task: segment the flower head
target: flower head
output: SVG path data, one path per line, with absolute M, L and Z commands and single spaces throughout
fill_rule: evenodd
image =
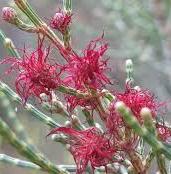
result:
M 130 108 L 133 113 L 137 118 L 140 122 L 141 120 L 140 112 L 142 108 L 146 107 L 150 109 L 152 114 L 153 118 L 156 117 L 157 112 L 159 108 L 162 104 L 157 101 L 154 95 L 149 90 L 137 89 L 131 88 L 127 83 L 126 88 L 126 89 L 124 93 L 116 93 L 117 100 L 122 101 Z
M 52 18 L 50 22 L 50 26 L 54 29 L 56 29 L 60 31 L 60 32 L 64 34 L 69 25 L 70 25 L 71 21 L 72 14 L 69 14 L 64 11 L 63 12 L 60 8 L 59 11 L 55 13 L 55 14 Z
M 33 96 L 37 97 L 41 100 L 40 94 L 44 93 L 45 94 L 51 98 L 52 93 L 51 93 L 54 89 L 58 87 L 58 86 L 61 82 L 60 77 L 61 72 L 61 68 L 58 64 L 54 64 L 52 65 L 48 63 L 48 57 L 50 49 L 50 48 L 45 49 L 41 48 L 43 47 L 43 41 L 39 41 L 37 50 L 27 55 L 25 52 L 22 59 L 18 59 L 14 57 L 8 58 L 7 58 L 0 63 L 11 63 L 11 67 L 8 73 L 15 69 L 16 70 L 18 71 L 18 75 L 15 81 L 15 85 L 17 93 L 20 95 L 24 102 L 26 102 L 28 98 L 28 97 Z
M 95 40 L 93 40 L 88 44 L 87 48 L 83 51 L 83 55 L 81 56 L 76 55 L 72 56 L 71 57 L 66 68 L 67 73 L 68 71 L 68 76 L 65 81 L 70 85 L 71 85 L 80 90 L 87 88 L 85 87 L 93 88 L 97 89 L 102 87 L 106 84 L 109 84 L 110 82 L 109 78 L 105 75 L 105 71 L 108 69 L 107 64 L 107 60 L 102 60 L 102 58 L 104 54 L 108 48 L 108 44 L 104 41 L 102 37 Z
M 71 128 L 62 127 L 60 128 L 56 128 L 52 130 L 49 134 L 50 135 L 52 134 L 63 133 L 69 136 L 70 136 L 70 143 L 69 141 L 70 147 L 70 151 L 73 156 L 77 166 L 77 174 L 81 174 L 85 171 L 86 167 L 89 161 L 93 169 L 96 167 L 105 166 L 113 161 L 113 156 L 114 156 L 116 152 L 115 148 L 111 144 L 110 140 L 96 128 L 92 127 L 86 130 L 81 131 L 75 130 Z
M 12 23 L 14 22 L 17 17 L 17 13 L 16 12 L 13 8 L 9 7 L 4 7 L 2 10 L 2 18 L 6 21 Z
M 154 96 L 149 90 L 135 89 L 130 87 L 128 83 L 126 86 L 126 90 L 122 93 L 115 92 L 116 99 L 111 103 L 109 110 L 109 113 L 107 118 L 106 125 L 107 129 L 111 135 L 118 143 L 122 141 L 123 141 L 126 129 L 130 129 L 128 126 L 127 128 L 122 118 L 118 112 L 116 112 L 115 106 L 116 102 L 121 101 L 125 103 L 125 105 L 129 107 L 134 115 L 138 120 L 141 125 L 143 123 L 143 119 L 140 114 L 141 110 L 146 107 L 150 109 L 153 118 L 156 118 L 156 115 L 159 108 L 162 104 L 157 101 Z M 128 141 L 123 144 L 122 148 L 135 148 L 137 144 L 138 140 L 137 138 L 138 138 L 136 134 L 133 134 L 131 133 Z

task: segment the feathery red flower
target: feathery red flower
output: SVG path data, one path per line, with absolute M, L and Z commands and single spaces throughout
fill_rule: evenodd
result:
M 85 87 L 99 89 L 105 85 L 111 83 L 110 82 L 109 78 L 105 75 L 105 71 L 108 69 L 107 64 L 107 60 L 102 60 L 104 54 L 108 48 L 108 44 L 104 41 L 103 36 L 102 37 L 95 39 L 97 40 L 92 40 L 87 46 L 87 48 L 83 51 L 83 55 L 82 56 L 76 55 L 71 55 L 71 56 L 70 60 L 66 66 L 66 70 L 68 74 L 68 75 L 65 80 L 68 84 L 80 90 L 87 88 Z
M 116 111 L 115 106 L 116 101 L 114 101 L 109 108 L 109 110 L 108 115 L 106 120 L 105 125 L 107 129 L 107 131 L 111 138 L 113 142 L 115 142 L 119 146 L 122 151 L 130 151 L 131 149 L 135 149 L 138 144 L 138 136 L 136 134 L 130 133 L 129 139 L 127 139 L 125 138 L 125 134 L 129 129 L 124 122 L 122 118 L 118 112 Z
M 6 72 L 8 73 L 12 71 L 12 70 L 16 70 L 18 71 L 18 75 L 15 81 L 15 85 L 17 93 L 20 95 L 24 102 L 24 103 L 27 101 L 28 97 L 33 96 L 37 97 L 41 100 L 40 94 L 44 93 L 51 98 L 51 94 L 52 90 L 56 89 L 61 82 L 60 77 L 61 72 L 61 68 L 60 65 L 56 64 L 56 63 L 52 65 L 48 63 L 48 57 L 50 49 L 50 47 L 46 48 L 48 49 L 43 49 L 43 41 L 38 40 L 38 46 L 37 50 L 27 55 L 25 52 L 22 59 L 20 59 L 13 57 L 7 58 L 0 63 L 10 63 L 11 67 L 9 71 Z
M 55 13 L 55 14 L 52 18 L 50 22 L 50 24 L 51 28 L 59 30 L 60 32 L 64 34 L 66 30 L 69 26 L 71 22 L 72 16 L 72 14 L 69 14 L 64 11 L 60 9 L 59 10 L 59 11 Z
M 153 93 L 148 90 L 138 89 L 131 88 L 127 83 L 126 88 L 126 89 L 124 93 L 116 93 L 117 100 L 122 101 L 130 108 L 133 113 L 137 118 L 140 122 L 141 120 L 140 112 L 142 108 L 146 107 L 150 109 L 153 117 L 156 117 L 157 112 L 160 106 L 164 105 L 163 104 L 158 102 L 155 97 Z
M 49 135 L 54 134 L 63 133 L 69 136 L 70 138 L 69 145 L 70 143 L 70 151 L 73 156 L 77 166 L 77 174 L 82 174 L 85 170 L 89 162 L 94 170 L 95 167 L 105 166 L 113 161 L 113 158 L 116 152 L 114 145 L 112 147 L 110 140 L 96 128 L 92 127 L 86 130 L 80 131 L 72 129 L 73 128 L 59 127 L 61 128 L 56 128 L 52 130 L 49 134 Z
M 107 118 L 106 125 L 107 129 L 111 135 L 118 143 L 122 141 L 122 136 L 123 132 L 125 129 L 125 124 L 122 118 L 119 114 L 115 109 L 115 104 L 117 101 L 121 101 L 125 103 L 131 110 L 132 112 L 136 117 L 140 123 L 143 123 L 143 118 L 141 118 L 140 113 L 141 109 L 145 107 L 149 108 L 151 111 L 153 118 L 156 118 L 156 115 L 159 108 L 159 107 L 164 104 L 158 102 L 155 97 L 149 90 L 135 89 L 130 87 L 127 83 L 125 92 L 121 93 L 116 92 L 115 94 L 116 98 L 111 105 L 109 109 L 109 113 Z M 136 134 L 135 136 L 133 133 L 128 142 L 125 142 L 126 146 L 123 143 L 123 146 L 131 148 L 136 146 L 138 141 L 136 140 L 138 140 Z

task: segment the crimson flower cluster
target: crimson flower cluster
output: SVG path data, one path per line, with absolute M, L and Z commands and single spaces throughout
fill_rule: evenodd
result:
M 116 98 L 113 102 L 110 107 L 110 113 L 107 122 L 109 127 L 112 127 L 111 121 L 115 123 L 116 124 L 115 126 L 113 125 L 115 127 L 118 125 L 123 126 L 123 123 L 121 118 L 115 110 L 115 108 L 114 106 L 117 101 L 121 101 L 125 103 L 131 110 L 134 115 L 138 120 L 141 124 L 143 120 L 140 115 L 140 112 L 142 108 L 146 107 L 150 109 L 152 113 L 152 115 L 155 119 L 158 110 L 160 106 L 161 106 L 165 103 L 159 103 L 153 94 L 148 90 L 140 89 L 141 88 L 137 89 L 131 88 L 130 85 L 127 84 L 124 92 L 116 92 L 113 94 L 117 97 Z M 116 121 L 113 121 L 114 120 Z
M 105 166 L 107 169 L 106 165 L 115 162 L 121 162 L 124 158 L 127 152 L 131 150 L 135 149 L 138 144 L 138 136 L 132 132 L 130 128 L 126 126 L 122 118 L 116 110 L 114 106 L 117 101 L 123 101 L 131 110 L 140 123 L 143 124 L 142 119 L 140 115 L 141 108 L 147 107 L 151 109 L 153 118 L 156 119 L 157 111 L 162 104 L 157 101 L 154 96 L 149 90 L 137 89 L 132 88 L 126 84 L 126 90 L 123 92 L 115 93 L 116 99 L 111 103 L 105 124 L 106 131 L 102 134 L 97 128 L 93 127 L 88 129 L 79 131 L 71 128 L 61 127 L 63 128 L 57 128 L 52 130 L 49 135 L 54 134 L 63 133 L 69 136 L 68 142 L 70 145 L 70 151 L 73 156 L 77 166 L 77 174 L 83 174 L 89 162 L 94 170 L 96 167 Z M 158 131 L 158 135 L 161 140 L 166 141 L 171 135 L 170 129 L 163 125 L 155 124 Z M 125 131 L 130 131 L 129 139 L 125 138 Z
M 104 43 L 103 37 L 97 39 L 90 42 L 85 50 L 83 56 L 81 56 L 74 54 L 69 55 L 70 59 L 68 61 L 66 65 L 60 65 L 56 63 L 52 64 L 49 63 L 49 57 L 50 48 L 43 49 L 43 40 L 39 39 L 37 49 L 29 54 L 24 53 L 23 58 L 19 59 L 12 57 L 4 59 L 1 63 L 7 63 L 11 64 L 10 70 L 14 70 L 14 69 L 18 70 L 18 75 L 15 84 L 17 93 L 22 97 L 23 101 L 27 101 L 30 96 L 34 96 L 40 98 L 40 94 L 44 93 L 51 98 L 51 92 L 56 89 L 59 85 L 63 84 L 68 86 L 73 87 L 83 92 L 87 91 L 87 89 L 101 89 L 104 84 L 110 83 L 109 78 L 104 74 L 107 69 L 107 60 L 103 60 L 102 57 L 108 47 L 107 43 Z M 72 96 L 67 95 L 66 98 L 68 104 L 74 108 L 78 105 L 85 106 L 91 106 L 95 103 L 91 102 L 91 98 L 87 99 L 82 99 Z M 63 73 L 65 77 L 63 80 L 61 77 Z
M 141 110 L 146 107 L 150 109 L 153 118 L 156 124 L 156 129 L 158 138 L 166 143 L 171 136 L 171 129 L 163 124 L 159 124 L 157 121 L 157 113 L 160 107 L 166 103 L 159 103 L 153 94 L 148 90 L 137 88 L 132 88 L 128 82 L 124 92 L 116 92 L 113 94 L 116 98 L 110 103 L 110 106 L 103 107 L 101 100 L 104 96 L 103 95 L 102 89 L 112 82 L 106 74 L 109 69 L 107 65 L 108 59 L 104 59 L 106 51 L 108 50 L 108 43 L 104 40 L 103 35 L 95 40 L 91 40 L 81 54 L 77 54 L 72 48 L 70 49 L 65 48 L 62 44 L 58 46 L 61 54 L 66 60 L 65 64 L 61 65 L 49 59 L 50 47 L 44 48 L 45 35 L 42 40 L 39 35 L 37 48 L 28 55 L 24 49 L 23 58 L 9 57 L 0 62 L 0 64 L 8 63 L 12 65 L 6 73 L 16 70 L 18 74 L 15 80 L 15 85 L 17 93 L 20 95 L 24 103 L 25 104 L 29 97 L 32 96 L 39 98 L 42 102 L 41 94 L 45 94 L 48 98 L 50 103 L 52 100 L 52 95 L 57 88 L 61 85 L 73 88 L 87 94 L 85 98 L 66 94 L 65 98 L 69 107 L 68 111 L 72 114 L 71 112 L 75 107 L 80 106 L 92 110 L 96 108 L 96 113 L 99 113 L 100 117 L 104 124 L 104 133 L 96 127 L 91 127 L 84 130 L 76 130 L 70 127 L 61 127 L 52 129 L 48 135 L 64 133 L 67 137 L 67 142 L 70 146 L 69 149 L 74 159 L 77 166 L 76 174 L 83 174 L 86 170 L 87 166 L 90 164 L 94 172 L 95 168 L 102 166 L 104 166 L 107 172 L 107 165 L 114 162 L 121 163 L 129 150 L 134 150 L 139 142 L 139 138 L 128 125 L 126 125 L 120 114 L 116 111 L 115 106 L 116 102 L 121 101 L 127 106 L 128 106 L 141 125 L 143 124 L 143 119 L 140 114 Z M 72 18 L 72 13 L 59 9 L 51 19 L 50 22 L 50 27 L 59 31 L 63 36 L 68 33 Z M 3 19 L 11 23 L 15 24 L 17 15 L 14 9 L 7 7 L 2 10 Z M 92 111 L 92 119 L 94 115 Z
M 104 41 L 103 36 L 101 37 L 91 41 L 90 42 L 87 46 L 85 50 L 83 51 L 83 55 L 79 56 L 80 55 L 71 55 L 69 63 L 65 67 L 66 72 L 68 73 L 68 77 L 65 79 L 66 83 L 70 84 L 71 85 L 77 89 L 82 90 L 86 88 L 100 89 L 105 86 L 103 85 L 110 84 L 110 79 L 106 76 L 105 72 L 109 69 L 107 66 L 107 60 L 104 60 L 103 57 L 108 48 L 108 44 Z
M 106 127 L 109 132 L 110 133 L 112 138 L 114 138 L 116 142 L 120 143 L 122 139 L 121 137 L 121 133 L 125 128 L 125 124 L 121 116 L 116 112 L 115 108 L 115 104 L 117 101 L 121 101 L 125 103 L 131 110 L 135 117 L 136 117 L 140 124 L 143 124 L 143 118 L 141 118 L 140 113 L 141 110 L 146 107 L 150 109 L 154 120 L 156 120 L 158 108 L 159 109 L 165 103 L 162 103 L 158 102 L 154 95 L 148 90 L 146 90 L 138 88 L 137 89 L 131 88 L 129 84 L 127 84 L 124 92 L 116 92 L 113 94 L 117 97 L 116 98 L 111 104 L 109 108 L 109 113 L 106 122 Z M 134 148 L 136 147 L 138 140 L 136 135 L 132 133 L 132 137 L 130 137 L 128 141 L 123 144 L 122 148 L 128 148 L 129 146 L 129 149 Z M 164 126 L 161 128 L 160 126 L 159 132 L 159 136 L 161 135 L 163 136 L 162 140 L 166 140 L 171 134 L 171 131 Z M 127 129 L 129 129 L 128 126 Z M 163 131 L 160 130 L 162 129 Z
M 72 14 L 67 13 L 64 11 L 60 9 L 59 9 L 51 19 L 50 24 L 51 28 L 56 29 L 62 33 L 63 34 L 64 34 L 71 23 Z
M 14 9 L 13 9 L 9 7 L 4 7 L 2 10 L 2 16 L 3 20 L 8 21 L 6 22 L 11 22 L 12 23 L 15 19 L 17 15 Z
M 65 84 L 75 88 L 83 92 L 87 91 L 100 90 L 106 85 L 111 83 L 110 79 L 106 76 L 106 73 L 109 69 L 107 65 L 107 60 L 109 59 L 104 60 L 104 55 L 108 48 L 108 43 L 104 41 L 103 36 L 91 41 L 90 42 L 84 50 L 81 56 L 76 54 L 70 56 L 70 59 L 67 65 L 65 65 L 65 71 L 67 72 L 67 76 L 65 79 Z M 93 101 L 93 98 L 84 99 L 80 99 L 76 97 L 72 96 L 66 97 L 66 98 L 71 108 L 73 109 L 78 105 L 85 107 L 87 106 L 87 107 L 91 109 L 96 107 L 96 105 Z
M 150 90 L 146 89 L 136 89 L 129 87 L 131 86 L 127 84 L 126 87 L 126 89 L 124 93 L 115 93 L 117 100 L 124 102 L 131 110 L 138 120 L 141 121 L 142 117 L 141 119 L 140 113 L 141 109 L 145 107 L 149 108 L 151 110 L 153 118 L 154 117 L 156 117 L 157 112 L 159 108 L 162 104 L 163 103 L 159 103 L 154 95 Z
M 91 41 L 83 52 L 82 56 L 75 54 L 69 55 L 70 58 L 66 64 L 62 65 L 55 63 L 51 64 L 49 58 L 50 47 L 46 48 L 43 48 L 43 40 L 39 40 L 37 49 L 29 54 L 24 53 L 22 59 L 18 59 L 14 57 L 9 57 L 0 63 L 10 63 L 11 67 L 8 73 L 14 70 L 18 70 L 18 75 L 15 82 L 16 90 L 25 103 L 27 101 L 28 97 L 33 96 L 37 97 L 42 100 L 41 95 L 42 93 L 46 94 L 51 101 L 53 91 L 61 85 L 66 85 L 84 92 L 93 90 L 96 91 L 100 91 L 106 85 L 111 83 L 110 80 L 105 73 L 108 69 L 107 64 L 107 60 L 102 59 L 108 47 L 108 45 L 102 37 L 92 41 Z M 143 120 L 140 115 L 141 108 L 147 107 L 151 110 L 153 118 L 156 119 L 156 115 L 159 108 L 164 103 L 159 103 L 154 96 L 149 90 L 137 89 L 132 88 L 127 84 L 124 92 L 115 92 L 116 99 L 111 104 L 104 120 L 105 132 L 101 133 L 97 128 L 93 127 L 83 130 L 78 131 L 71 128 L 62 127 L 53 129 L 48 135 L 54 134 L 63 133 L 69 136 L 68 143 L 70 146 L 70 151 L 73 156 L 77 166 L 77 174 L 83 174 L 89 162 L 91 164 L 93 171 L 96 167 L 105 166 L 107 169 L 107 164 L 115 162 L 119 162 L 124 159 L 127 151 L 136 147 L 138 140 L 138 136 L 131 133 L 130 139 L 125 141 L 124 132 L 126 130 L 126 126 L 121 116 L 116 111 L 114 107 L 117 101 L 123 101 L 131 110 L 140 123 L 143 124 Z M 89 106 L 93 108 L 96 108 L 93 97 L 87 98 L 79 98 L 75 96 L 68 95 L 66 98 L 70 105 L 74 108 L 79 105 L 85 107 Z M 161 140 L 166 141 L 171 135 L 171 130 L 164 126 L 157 125 L 158 135 Z
M 25 103 L 30 96 L 39 97 L 37 98 L 41 99 L 40 94 L 45 93 L 51 100 L 52 96 L 52 90 L 56 89 L 61 83 L 61 80 L 60 75 L 62 71 L 62 70 L 61 66 L 56 63 L 51 65 L 48 61 L 48 57 L 50 49 L 50 47 L 46 48 L 48 49 L 43 49 L 43 41 L 38 40 L 38 46 L 37 50 L 34 51 L 29 54 L 24 53 L 22 59 L 14 58 L 16 57 L 10 57 L 5 59 L 0 63 L 7 63 L 11 64 L 11 68 L 6 72 L 8 73 L 13 70 L 17 70 L 18 72 L 18 76 L 16 77 L 15 84 L 16 90 L 19 95 L 20 95 L 24 102 Z
M 77 170 L 76 174 L 82 174 L 85 170 L 89 162 L 90 162 L 91 166 L 94 171 L 95 167 L 105 166 L 110 163 L 114 162 L 114 155 L 116 154 L 116 150 L 114 146 L 113 142 L 110 141 L 110 139 L 100 132 L 96 127 L 92 127 L 82 131 L 75 130 L 71 128 L 61 127 L 59 128 L 53 129 L 49 134 L 49 135 L 54 134 L 63 133 L 69 136 L 70 138 L 68 143 L 70 144 L 70 151 L 73 156 L 77 166 Z

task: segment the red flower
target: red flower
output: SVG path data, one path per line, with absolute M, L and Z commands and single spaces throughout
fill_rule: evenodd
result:
M 130 139 L 126 139 L 125 136 L 126 133 L 129 129 L 125 124 L 122 118 L 118 112 L 116 111 L 115 106 L 116 101 L 114 101 L 109 108 L 109 113 L 106 120 L 105 125 L 107 129 L 107 131 L 114 143 L 115 142 L 119 146 L 122 151 L 129 151 L 135 149 L 138 144 L 138 136 L 135 134 L 130 133 L 129 138 Z
M 72 55 L 68 64 L 66 67 L 66 71 L 68 72 L 68 76 L 65 80 L 68 84 L 80 90 L 87 88 L 85 87 L 91 88 L 95 88 L 95 89 L 103 87 L 105 84 L 109 84 L 110 82 L 109 78 L 105 75 L 105 71 L 108 69 L 107 66 L 107 60 L 101 60 L 104 54 L 108 48 L 108 44 L 104 42 L 103 37 L 102 35 L 102 37 L 95 40 L 93 40 L 89 43 L 87 47 L 83 52 L 83 56 L 73 55 Z
M 50 22 L 50 26 L 54 29 L 56 29 L 60 31 L 60 32 L 64 34 L 69 25 L 70 25 L 71 21 L 72 14 L 69 14 L 65 12 L 60 9 L 59 10 L 59 11 L 55 13 L 55 14 L 52 18 Z
M 33 96 L 38 97 L 40 100 L 40 94 L 44 93 L 51 98 L 51 94 L 52 90 L 56 89 L 61 82 L 60 78 L 61 70 L 59 65 L 58 64 L 54 64 L 52 65 L 47 62 L 50 49 L 51 48 L 44 49 L 43 51 L 43 41 L 38 41 L 38 46 L 37 50 L 28 55 L 25 52 L 22 59 L 18 59 L 14 57 L 8 58 L 7 58 L 0 63 L 11 63 L 11 67 L 8 73 L 12 71 L 13 69 L 18 70 L 18 75 L 15 81 L 15 85 L 17 93 L 20 95 L 24 102 L 26 102 L 28 98 L 28 97 Z
M 116 151 L 113 145 L 112 147 L 109 139 L 96 128 L 94 127 L 81 131 L 75 130 L 71 128 L 62 127 L 60 128 L 56 128 L 52 130 L 49 134 L 49 135 L 53 134 L 62 133 L 66 134 L 70 136 L 70 142 L 69 140 L 70 147 L 70 151 L 73 156 L 77 166 L 77 174 L 82 174 L 85 170 L 89 162 L 94 170 L 95 167 L 105 166 L 110 163 L 113 162 L 113 156 L 115 155 Z
M 5 21 L 9 22 L 14 23 L 17 17 L 17 13 L 16 12 L 13 8 L 9 7 L 4 7 L 2 10 L 2 17 Z
M 107 129 L 112 137 L 116 140 L 114 141 L 119 143 L 118 144 L 123 141 L 124 131 L 126 126 L 122 118 L 119 114 L 115 109 L 115 104 L 117 101 L 121 101 L 125 103 L 131 110 L 132 112 L 136 117 L 139 121 L 141 123 L 143 123 L 143 121 L 140 115 L 140 112 L 142 108 L 146 107 L 150 109 L 152 114 L 153 118 L 156 118 L 156 115 L 158 110 L 161 105 L 164 105 L 164 102 L 163 104 L 158 102 L 153 94 L 148 90 L 137 89 L 131 88 L 127 83 L 125 92 L 121 93 L 115 93 L 116 99 L 111 105 L 109 109 L 109 114 L 107 118 L 106 125 Z M 138 138 L 136 134 L 131 134 L 131 137 L 130 137 L 128 142 L 126 142 L 123 148 L 135 148 L 137 144 L 138 140 L 137 138 Z
M 164 103 L 159 103 L 156 99 L 154 95 L 148 90 L 137 89 L 131 88 L 127 83 L 126 89 L 124 93 L 116 93 L 117 100 L 122 101 L 130 108 L 133 113 L 137 118 L 140 122 L 141 120 L 140 112 L 142 108 L 146 107 L 150 109 L 153 117 L 156 117 L 157 112 L 160 106 L 164 105 Z

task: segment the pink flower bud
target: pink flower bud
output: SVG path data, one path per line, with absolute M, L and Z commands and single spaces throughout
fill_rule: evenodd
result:
M 56 29 L 60 31 L 62 33 L 64 33 L 69 25 L 70 25 L 71 21 L 71 19 L 72 15 L 68 14 L 65 12 L 61 10 L 59 10 L 59 11 L 55 13 L 55 14 L 52 18 L 50 22 L 50 26 L 54 29 Z
M 5 21 L 9 22 L 13 22 L 17 16 L 16 12 L 13 8 L 9 7 L 4 7 L 2 10 L 2 17 Z

